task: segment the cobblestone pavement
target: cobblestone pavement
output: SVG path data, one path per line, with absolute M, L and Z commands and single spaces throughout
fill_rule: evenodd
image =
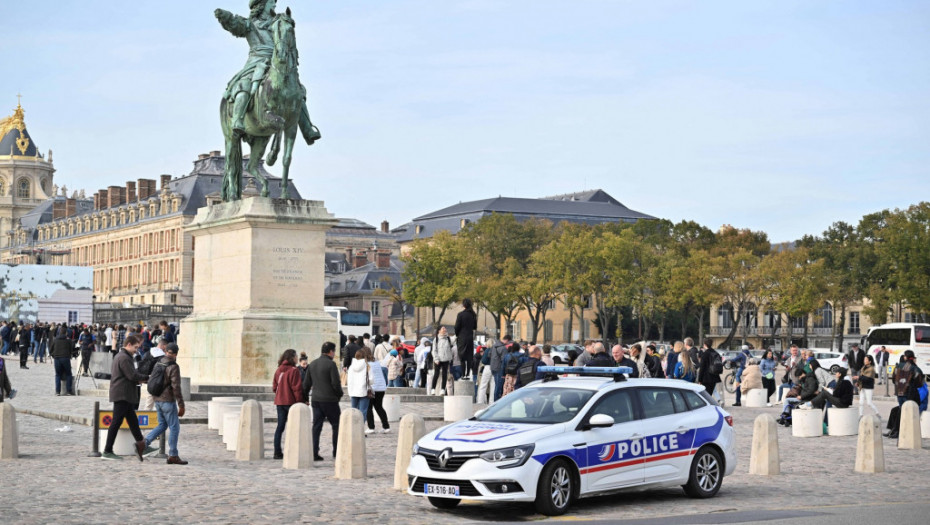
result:
M 471 523 L 544 520 L 529 504 L 479 504 L 466 501 L 453 511 L 437 511 L 424 499 L 393 491 L 392 485 L 397 433 L 373 434 L 366 439 L 368 470 L 367 480 L 334 480 L 328 424 L 323 428 L 322 453 L 327 460 L 306 471 L 282 470 L 279 461 L 236 462 L 216 432 L 199 423 L 181 426 L 180 455 L 192 463 L 184 467 L 168 465 L 157 459 L 108 461 L 88 457 L 92 440 L 90 427 L 71 424 L 72 432 L 55 432 L 64 422 L 18 413 L 21 459 L 0 462 L 0 513 L 3 523 L 115 523 L 167 522 L 190 523 L 315 523 L 371 521 L 377 523 Z M 923 451 L 898 451 L 893 440 L 885 439 L 886 474 L 864 475 L 853 472 L 856 437 L 792 438 L 789 429 L 778 427 L 783 475 L 772 477 L 751 476 L 747 473 L 753 420 L 760 412 L 777 416 L 779 408 L 754 409 L 728 406 L 738 438 L 739 464 L 734 475 L 727 477 L 717 497 L 706 500 L 690 500 L 677 488 L 624 493 L 579 500 L 564 520 L 605 520 L 795 508 L 827 509 L 834 506 L 883 504 L 908 501 L 914 494 L 915 471 L 922 474 L 930 464 L 930 440 L 924 440 Z M 31 370 L 19 370 L 17 362 L 10 360 L 10 379 L 21 394 L 11 403 L 18 408 L 88 416 L 95 399 L 108 409 L 105 398 L 54 397 L 51 365 L 30 364 Z M 404 410 L 435 416 L 442 412 L 439 402 L 404 406 Z M 266 457 L 270 457 L 274 423 L 265 424 Z M 205 402 L 192 402 L 190 412 L 205 414 Z M 878 407 L 885 418 L 893 403 L 879 400 Z M 443 423 L 429 420 L 427 429 L 435 429 Z M 273 415 L 267 403 L 264 413 Z

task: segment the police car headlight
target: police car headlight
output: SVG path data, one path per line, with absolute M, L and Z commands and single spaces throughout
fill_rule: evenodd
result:
M 479 457 L 487 462 L 499 464 L 497 468 L 511 468 L 523 465 L 530 458 L 535 445 L 531 444 L 514 447 L 511 447 L 493 450 L 482 453 Z

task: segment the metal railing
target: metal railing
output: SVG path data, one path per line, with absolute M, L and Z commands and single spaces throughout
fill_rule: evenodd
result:
M 193 310 L 193 305 L 148 305 L 124 308 L 97 308 L 94 313 L 94 323 L 114 323 L 118 324 L 135 323 L 142 321 L 149 323 L 165 320 L 169 322 L 176 322 L 190 315 Z

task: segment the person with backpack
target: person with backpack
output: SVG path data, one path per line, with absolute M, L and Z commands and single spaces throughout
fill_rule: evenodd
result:
M 538 345 L 532 345 L 528 353 L 528 359 L 519 367 L 517 375 L 517 382 L 515 388 L 516 390 L 538 379 L 542 379 L 545 375 L 537 370 L 543 363 L 541 359 L 542 355 L 542 350 Z M 591 363 L 587 366 L 599 366 Z M 610 360 L 605 351 L 604 356 Z M 607 366 L 613 366 L 610 364 Z
M 913 350 L 906 350 L 902 356 L 902 360 L 895 369 L 893 376 L 895 391 L 899 407 L 906 401 L 914 401 L 919 405 L 921 401 L 919 391 L 920 387 L 925 384 L 925 379 L 923 371 L 916 365 L 916 358 Z
M 138 369 L 139 373 L 146 375 L 150 375 L 156 362 L 166 355 L 167 342 L 162 336 L 157 336 L 155 344 L 146 355 L 139 364 Z M 143 398 L 140 406 L 144 410 L 153 410 L 155 406 L 155 402 L 154 398 L 146 389 L 143 393 Z
M 518 372 L 521 366 L 525 363 L 528 358 L 521 352 L 521 348 L 519 343 L 512 343 L 502 361 L 503 379 L 502 396 L 507 395 L 515 389 L 517 380 Z
M 740 388 L 741 384 L 742 376 L 752 356 L 748 345 L 742 345 L 740 352 L 734 357 L 728 360 L 728 362 L 737 366 L 734 379 L 734 385 L 736 389 L 736 402 L 731 406 L 741 407 L 741 395 L 742 389 Z
M 722 358 L 718 352 L 712 348 L 705 348 L 701 355 L 698 376 L 698 382 L 704 386 L 708 394 L 713 395 L 717 384 L 721 381 L 720 376 L 723 372 L 723 363 Z
M 503 375 L 501 363 L 506 352 L 507 345 L 512 341 L 512 336 L 507 333 L 504 337 L 485 350 L 485 355 L 482 362 L 486 364 L 488 376 L 482 376 L 479 386 L 478 395 L 479 400 L 484 398 L 484 391 L 487 390 L 490 394 L 491 401 L 495 401 L 500 398 L 503 390 Z
M 671 375 L 673 379 L 677 379 L 693 383 L 696 378 L 696 371 L 691 359 L 691 354 L 687 351 L 678 352 L 678 360 L 673 370 Z
M 181 459 L 177 450 L 180 426 L 179 418 L 185 416 L 185 406 L 181 390 L 181 376 L 177 358 L 179 348 L 177 344 L 171 343 L 166 345 L 165 354 L 154 365 L 147 384 L 147 392 L 154 397 L 155 407 L 158 418 L 158 426 L 145 437 L 145 445 L 148 450 L 151 444 L 167 430 L 171 430 L 168 436 L 168 457 L 166 463 L 174 465 L 188 465 L 187 461 Z

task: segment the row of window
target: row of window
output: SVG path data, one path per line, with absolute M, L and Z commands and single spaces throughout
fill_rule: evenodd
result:
M 94 291 L 101 294 L 116 289 L 122 289 L 149 285 L 168 284 L 180 286 L 181 266 L 181 258 L 175 258 L 104 269 L 94 270 Z
M 161 231 L 147 233 L 124 239 L 96 243 L 91 245 L 74 248 L 71 253 L 65 256 L 64 264 L 91 266 L 96 266 L 116 261 L 131 259 L 169 252 L 179 251 L 182 247 L 182 232 L 180 228 L 174 228 Z
M 180 197 L 165 201 L 153 200 L 145 206 L 131 207 L 127 209 L 113 210 L 103 213 L 98 216 L 86 216 L 81 220 L 67 220 L 50 224 L 39 229 L 38 236 L 38 241 L 45 241 L 61 237 L 74 235 L 110 227 L 121 226 L 154 216 L 177 212 L 180 204 Z
M 825 303 L 822 307 L 817 309 L 812 316 L 812 327 L 824 329 L 834 328 L 834 315 L 832 307 L 829 303 Z M 731 304 L 725 303 L 717 308 L 717 326 L 724 328 L 733 328 L 735 321 L 735 310 Z M 764 312 L 761 326 L 772 328 L 781 326 L 782 320 L 782 314 L 773 310 Z M 742 321 L 746 327 L 756 327 L 758 322 L 758 313 L 756 308 L 753 304 L 745 313 Z M 859 311 L 849 313 L 850 333 L 859 333 Z M 805 317 L 789 317 L 789 323 L 792 328 L 804 328 Z

